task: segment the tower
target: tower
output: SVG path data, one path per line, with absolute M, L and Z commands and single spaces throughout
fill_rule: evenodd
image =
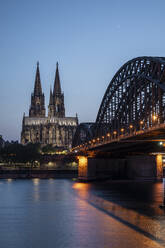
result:
M 41 82 L 40 78 L 39 63 L 38 61 L 37 63 L 36 76 L 35 78 L 34 91 L 31 95 L 31 105 L 29 111 L 29 117 L 45 117 L 45 98 L 43 93 L 42 92 Z
M 65 117 L 64 96 L 61 90 L 61 86 L 58 66 L 58 62 L 56 65 L 55 77 L 54 81 L 54 85 L 52 89 L 50 87 L 50 96 L 48 110 L 48 116 L 46 116 L 45 111 L 45 99 L 44 95 L 42 91 L 40 76 L 39 63 L 37 63 L 36 75 L 35 77 L 34 90 L 31 96 L 31 103 L 29 111 L 29 116 L 23 116 L 21 138 L 21 144 L 34 143 L 39 143 L 44 146 L 49 144 L 55 147 L 57 147 L 63 151 L 72 147 L 72 140 L 78 124 L 78 117 Z
M 50 96 L 49 100 L 48 113 L 48 117 L 50 117 L 54 116 L 54 110 L 53 97 L 52 89 L 50 87 Z
M 53 94 L 51 90 L 50 91 L 50 97 L 49 104 L 48 109 L 49 107 L 49 114 L 48 112 L 49 117 L 56 117 L 61 118 L 65 117 L 64 97 L 64 95 L 61 91 L 61 87 L 59 74 L 58 65 L 58 61 L 56 65 L 56 70 L 54 83 Z

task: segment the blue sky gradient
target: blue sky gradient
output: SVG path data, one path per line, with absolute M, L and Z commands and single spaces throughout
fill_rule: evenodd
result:
M 0 0 L 0 133 L 5 139 L 14 140 L 19 140 L 21 129 L 23 112 L 28 113 L 30 102 L 30 96 L 34 86 L 36 63 L 39 59 L 42 86 L 46 100 L 46 109 L 49 99 L 50 85 L 53 85 L 56 63 L 58 60 L 62 87 L 65 97 L 66 116 L 74 116 L 78 112 L 79 122 L 95 121 L 96 117 L 102 98 L 109 83 L 116 71 L 126 62 L 134 57 L 143 56 L 165 56 L 165 0 L 140 0 L 136 1 L 122 0 L 51 0 L 44 1 L 40 0 Z

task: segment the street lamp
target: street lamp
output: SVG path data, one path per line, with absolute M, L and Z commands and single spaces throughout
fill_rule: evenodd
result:
M 114 134 L 114 138 L 116 138 L 117 132 L 118 131 L 114 131 L 113 134 Z
M 140 122 L 140 129 L 142 129 L 144 122 L 142 119 Z
M 106 136 L 106 140 L 108 141 L 109 140 L 111 135 L 109 134 L 111 133 L 107 133 Z
M 158 121 L 158 116 L 154 115 L 152 117 L 154 123 L 157 123 Z
M 133 127 L 132 123 L 129 127 L 130 129 L 130 134 L 132 134 Z
M 159 120 L 158 116 L 157 115 L 153 115 L 152 118 L 152 122 L 153 124 L 157 124 Z
M 157 120 L 157 116 L 155 115 L 152 116 L 153 121 L 156 121 Z
M 124 129 L 124 128 L 120 128 L 122 129 L 120 130 L 123 135 Z

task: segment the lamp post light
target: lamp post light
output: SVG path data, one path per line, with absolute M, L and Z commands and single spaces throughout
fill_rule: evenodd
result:
M 133 125 L 132 124 L 129 126 L 130 130 L 130 136 L 132 133 L 133 129 Z
M 116 137 L 117 135 L 117 131 L 114 131 L 113 134 L 114 134 L 114 138 L 118 138 Z
M 123 136 L 124 130 L 124 128 L 121 128 L 120 132 L 121 130 L 121 136 Z
M 157 124 L 158 120 L 158 117 L 155 115 L 152 116 L 153 124 Z
M 111 133 L 107 133 L 107 140 L 109 140 L 111 135 L 109 134 Z
M 142 119 L 140 122 L 140 130 L 142 130 L 144 122 L 143 121 Z
M 156 121 L 157 120 L 157 116 L 155 115 L 153 115 L 152 119 L 153 117 L 153 121 Z

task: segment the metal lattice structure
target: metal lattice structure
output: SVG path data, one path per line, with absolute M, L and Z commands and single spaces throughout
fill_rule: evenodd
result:
M 80 124 L 79 124 L 77 128 L 73 139 L 72 146 L 75 147 L 79 145 L 83 144 L 88 141 L 90 141 L 93 137 L 93 131 L 94 123 L 82 123 Z
M 89 125 L 87 129 L 82 128 L 81 123 L 78 129 L 79 129 L 76 133 L 73 144 L 74 147 L 80 144 L 87 142 L 91 139 L 99 140 L 105 138 L 108 134 L 113 139 L 120 137 L 123 135 L 128 134 L 142 130 L 146 130 L 160 124 L 165 123 L 165 57 L 138 57 L 127 62 L 120 68 L 111 81 L 105 93 L 98 112 L 95 124 L 92 127 L 92 132 L 90 131 L 91 127 Z M 83 139 L 77 135 L 81 135 L 80 129 L 84 129 L 85 134 Z
M 98 114 L 96 119 L 97 129 L 96 135 L 103 135 L 108 132 L 122 134 L 122 132 L 130 132 L 130 129 L 138 131 L 138 130 L 151 127 L 157 123 L 161 123 L 165 122 L 165 58 L 159 57 L 139 57 L 130 61 L 123 65 L 115 75 L 111 81 L 106 91 L 99 109 Z

